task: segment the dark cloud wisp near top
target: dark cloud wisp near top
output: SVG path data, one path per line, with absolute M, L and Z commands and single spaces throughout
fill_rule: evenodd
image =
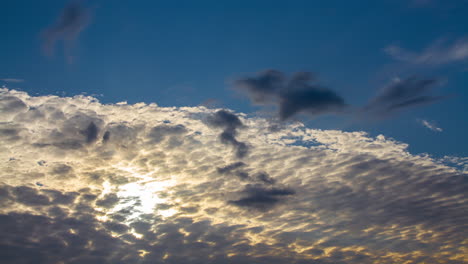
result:
M 283 121 L 291 118 L 299 114 L 306 114 L 312 116 L 316 116 L 325 114 L 342 112 L 346 106 L 344 99 L 340 97 L 337 93 L 316 83 L 316 81 L 312 74 L 308 72 L 300 72 L 296 73 L 289 78 L 282 72 L 275 70 L 268 70 L 260 73 L 255 76 L 239 79 L 234 82 L 236 89 L 246 94 L 255 105 L 271 105 L 278 108 L 278 117 Z

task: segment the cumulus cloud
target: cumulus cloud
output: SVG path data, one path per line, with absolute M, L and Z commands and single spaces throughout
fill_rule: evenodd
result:
M 385 87 L 373 98 L 370 101 L 363 109 L 364 113 L 366 113 L 375 116 L 385 117 L 405 109 L 421 105 L 433 103 L 444 98 L 443 96 L 437 96 L 430 94 L 433 87 L 437 84 L 437 80 L 433 79 L 422 79 L 414 76 L 401 80 L 399 79 L 395 80 L 389 85 Z
M 42 32 L 43 42 L 43 49 L 46 54 L 50 56 L 53 55 L 55 48 L 57 42 L 62 40 L 64 43 L 65 52 L 68 62 L 72 62 L 73 57 L 71 51 L 81 32 L 88 26 L 91 21 L 91 9 L 84 5 L 84 1 L 78 0 L 73 0 L 68 3 L 61 12 L 54 24 L 47 28 Z
M 466 240 L 468 236 L 468 176 L 465 171 L 449 166 L 448 162 L 408 153 L 406 144 L 380 136 L 373 138 L 364 133 L 309 129 L 298 123 L 284 124 L 281 130 L 268 130 L 272 123 L 260 117 L 241 118 L 226 110 L 191 107 L 170 108 L 149 104 L 102 104 L 92 97 L 31 96 L 23 92 L 0 89 L 0 104 L 6 111 L 0 111 L 0 189 L 0 257 L 3 263 L 269 263 L 468 263 Z M 249 156 L 240 161 L 238 155 L 232 155 L 232 147 L 220 140 L 220 131 L 235 131 L 235 140 L 249 145 Z M 462 163 L 466 158 L 451 158 L 451 162 Z M 226 118 L 217 118 L 219 111 L 226 111 Z
M 440 40 L 436 41 L 426 48 L 420 52 L 410 51 L 395 45 L 390 45 L 383 50 L 394 59 L 400 61 L 414 64 L 435 66 L 464 61 L 468 58 L 468 38 L 464 38 L 460 39 L 449 45 L 446 44 L 446 41 Z
M 255 76 L 238 79 L 234 83 L 236 89 L 244 93 L 249 97 L 253 104 L 260 105 L 271 105 L 278 108 L 278 117 L 282 120 L 287 120 L 299 114 L 307 114 L 311 116 L 315 116 L 324 114 L 341 112 L 347 106 L 343 99 L 336 93 L 328 88 L 322 86 L 317 83 L 315 78 L 310 72 L 298 72 L 289 77 L 285 74 L 279 71 L 273 70 L 268 70 L 259 73 Z
M 420 124 L 427 128 L 433 131 L 438 132 L 442 132 L 443 130 L 442 128 L 438 127 L 435 123 L 427 121 L 428 120 L 419 120 Z

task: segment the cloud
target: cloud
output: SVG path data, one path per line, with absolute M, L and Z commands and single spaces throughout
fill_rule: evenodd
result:
M 376 116 L 385 117 L 405 109 L 413 107 L 436 102 L 444 98 L 445 97 L 431 95 L 430 93 L 432 89 L 438 82 L 434 79 L 421 79 L 413 76 L 402 80 L 399 79 L 394 81 L 383 89 L 373 98 L 370 101 L 363 109 L 364 113 Z
M 228 111 L 224 110 L 220 110 L 215 113 L 207 118 L 208 124 L 214 127 L 223 128 L 224 130 L 219 137 L 221 141 L 225 144 L 230 144 L 236 148 L 236 157 L 242 158 L 246 156 L 248 152 L 248 147 L 246 143 L 240 142 L 236 139 L 237 131 L 238 128 L 242 128 L 243 124 L 239 118 L 234 114 Z
M 253 104 L 260 105 L 272 105 L 278 108 L 278 117 L 282 120 L 287 120 L 299 114 L 306 114 L 311 116 L 315 116 L 332 113 L 342 112 L 346 105 L 343 99 L 333 91 L 316 83 L 316 81 L 312 74 L 307 72 L 298 72 L 288 78 L 284 73 L 274 70 L 267 70 L 252 77 L 248 77 L 237 80 L 234 83 L 236 89 L 244 93 L 249 97 Z
M 11 78 L 4 78 L 0 79 L 0 81 L 1 81 L 9 83 L 21 83 L 25 81 L 23 79 Z
M 91 9 L 87 7 L 82 3 L 85 1 L 75 0 L 69 2 L 62 10 L 55 23 L 47 28 L 42 32 L 43 42 L 43 49 L 46 55 L 50 56 L 53 55 L 55 48 L 57 42 L 61 40 L 64 41 L 65 55 L 69 63 L 73 62 L 72 50 L 80 34 L 91 22 Z
M 442 128 L 438 127 L 435 123 L 427 121 L 428 120 L 419 120 L 419 124 L 420 123 L 425 127 L 433 131 L 438 132 L 442 132 L 443 130 Z
M 436 41 L 422 51 L 420 52 L 409 51 L 405 49 L 395 45 L 390 45 L 383 50 L 394 59 L 400 61 L 414 64 L 435 66 L 453 63 L 457 62 L 464 61 L 468 58 L 468 39 L 464 38 L 456 41 L 450 45 L 447 45 L 445 41 L 440 40 Z
M 408 145 L 382 136 L 372 137 L 363 132 L 309 129 L 300 123 L 284 124 L 281 130 L 268 130 L 273 125 L 269 120 L 206 107 L 160 107 L 155 104 L 102 104 L 92 97 L 31 96 L 23 92 L 0 89 L 0 106 L 14 105 L 0 113 L 0 166 L 0 257 L 3 263 L 256 263 L 264 264 L 289 263 L 467 263 L 468 207 L 468 176 L 463 169 L 466 158 L 453 156 L 439 161 L 426 155 L 413 155 L 407 152 Z M 249 155 L 240 161 L 231 148 L 220 140 L 220 130 L 234 130 L 236 140 L 249 146 Z
M 287 196 L 295 194 L 294 190 L 283 188 L 265 188 L 261 186 L 250 186 L 249 184 L 243 192 L 245 196 L 237 200 L 229 201 L 233 204 L 242 207 L 250 207 L 258 209 L 266 209 L 280 202 L 281 197 Z

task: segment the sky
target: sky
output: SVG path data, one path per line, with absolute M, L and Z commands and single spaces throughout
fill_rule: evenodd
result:
M 0 263 L 365 263 L 468 263 L 468 140 L 467 103 L 468 63 L 467 0 L 289 1 L 141 1 L 19 1 L 2 2 L 0 70 Z

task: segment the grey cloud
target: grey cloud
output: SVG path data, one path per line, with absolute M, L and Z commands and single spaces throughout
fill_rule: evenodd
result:
M 62 204 L 66 205 L 74 203 L 74 202 L 76 198 L 80 194 L 77 192 L 69 192 L 65 193 L 55 190 L 41 190 L 41 192 L 47 195 L 51 198 L 51 203 L 56 205 L 58 204 Z
M 257 185 L 248 185 L 243 192 L 245 196 L 237 200 L 228 201 L 230 203 L 242 207 L 248 207 L 262 210 L 269 209 L 273 206 L 280 202 L 281 197 L 289 196 L 295 194 L 293 190 L 285 188 L 267 188 Z
M 456 41 L 450 45 L 445 45 L 445 41 L 440 40 L 436 41 L 428 47 L 420 52 L 415 52 L 406 50 L 398 46 L 392 45 L 385 48 L 384 51 L 396 60 L 397 60 L 414 64 L 425 65 L 440 65 L 458 62 L 468 59 L 468 39 L 464 38 Z
M 162 124 L 164 125 L 159 125 L 152 128 L 148 136 L 154 144 L 155 143 L 159 143 L 163 141 L 165 139 L 169 137 L 171 138 L 183 136 L 183 135 L 187 134 L 188 130 L 182 125 L 176 125 Z
M 20 99 L 14 96 L 2 96 L 0 100 L 0 112 L 5 113 L 16 113 L 21 112 L 27 110 L 27 105 Z
M 21 139 L 21 133 L 23 129 L 19 127 L 15 126 L 10 123 L 4 123 L 0 122 L 0 141 L 8 141 L 12 142 L 17 141 Z
M 271 178 L 271 176 L 264 172 L 259 172 L 255 177 L 257 180 L 266 184 L 275 184 L 275 179 Z
M 81 131 L 81 132 L 85 137 L 86 138 L 85 140 L 88 144 L 93 142 L 96 141 L 98 133 L 99 133 L 99 128 L 93 123 L 95 122 L 91 122 L 85 130 Z
M 71 166 L 64 164 L 58 164 L 53 167 L 51 171 L 52 174 L 57 175 L 63 176 L 67 175 L 72 172 L 73 172 L 73 168 Z
M 224 110 L 220 110 L 215 113 L 207 118 L 207 121 L 210 126 L 219 128 L 223 128 L 224 130 L 219 137 L 223 144 L 230 144 L 236 148 L 236 156 L 240 158 L 245 157 L 248 153 L 249 149 L 247 145 L 243 142 L 239 142 L 236 138 L 238 129 L 244 126 L 241 120 L 234 114 L 228 111 Z
M 247 165 L 243 162 L 237 162 L 221 167 L 217 168 L 218 173 L 224 174 L 229 173 L 234 170 L 238 169 L 238 168 L 246 166 Z
M 75 0 L 68 3 L 64 8 L 54 24 L 43 31 L 42 35 L 44 39 L 43 48 L 47 55 L 53 55 L 57 41 L 63 40 L 65 48 L 65 51 L 68 62 L 72 62 L 71 50 L 73 47 L 81 32 L 88 26 L 91 21 L 91 9 L 84 5 L 84 1 Z
M 251 176 L 250 173 L 243 169 L 243 168 L 247 166 L 248 165 L 243 162 L 237 162 L 230 164 L 223 167 L 219 167 L 217 168 L 217 172 L 221 174 L 234 175 L 238 177 L 243 180 L 246 180 L 254 182 L 256 181 L 261 183 L 273 185 L 276 181 L 270 175 L 265 172 L 261 172 L 254 174 L 256 175 Z
M 77 150 L 96 142 L 100 133 L 104 122 L 101 119 L 84 114 L 79 113 L 64 120 L 62 126 L 57 129 L 52 130 L 43 140 L 33 144 L 37 147 L 47 147 L 52 146 L 60 149 L 71 150 Z
M 438 82 L 434 79 L 422 79 L 415 77 L 410 77 L 403 80 L 397 80 L 383 89 L 373 98 L 370 101 L 363 109 L 364 113 L 376 116 L 385 117 L 404 109 L 408 108 L 436 102 L 444 98 L 443 96 L 439 96 L 431 95 L 431 91 Z
M 112 193 L 108 194 L 107 194 L 101 199 L 96 201 L 96 205 L 101 207 L 108 208 L 112 208 L 119 200 L 118 196 L 116 194 Z
M 46 195 L 38 194 L 37 190 L 34 189 L 26 186 L 20 186 L 12 189 L 11 192 L 15 197 L 15 200 L 21 203 L 28 205 L 36 206 L 41 205 L 48 205 L 50 202 L 49 198 Z
M 332 113 L 341 113 L 347 105 L 338 94 L 331 90 L 316 83 L 316 80 L 312 74 L 307 72 L 298 72 L 288 78 L 284 73 L 274 70 L 268 70 L 258 74 L 257 76 L 240 79 L 235 81 L 235 85 L 236 89 L 247 94 L 254 104 L 263 105 L 272 105 L 278 108 L 278 115 L 281 120 L 287 120 L 298 114 L 307 114 L 311 116 L 315 116 Z

